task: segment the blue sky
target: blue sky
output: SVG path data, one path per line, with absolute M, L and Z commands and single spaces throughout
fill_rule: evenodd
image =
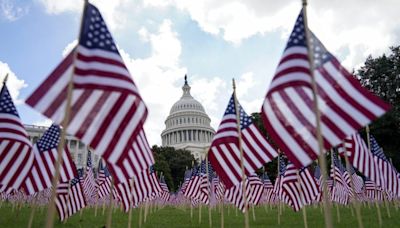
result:
M 212 121 L 212 127 L 217 127 L 231 93 L 231 78 L 237 79 L 238 98 L 248 113 L 259 111 L 266 91 L 286 42 L 286 38 L 300 9 L 300 1 L 244 0 L 197 1 L 181 0 L 143 0 L 139 1 L 123 0 L 91 0 L 99 8 L 108 25 L 132 75 L 149 109 L 150 114 L 145 127 L 151 144 L 160 144 L 160 133 L 165 128 L 164 121 L 172 104 L 180 98 L 184 74 L 188 74 L 189 82 L 192 87 L 192 95 L 203 104 Z M 62 1 L 58 0 L 0 0 L 0 28 L 2 32 L 0 46 L 0 80 L 7 72 L 11 75 L 7 84 L 17 104 L 17 108 L 24 123 L 33 124 L 49 124 L 49 121 L 22 102 L 56 66 L 77 37 L 83 0 Z M 331 1 L 309 1 L 309 21 L 310 27 L 333 54 L 337 56 L 349 70 L 359 67 L 368 55 L 378 56 L 388 51 L 389 46 L 400 44 L 400 15 L 397 11 L 400 7 L 400 2 L 393 0 L 385 0 L 377 2 L 372 0 L 354 0 L 344 6 L 340 0 Z

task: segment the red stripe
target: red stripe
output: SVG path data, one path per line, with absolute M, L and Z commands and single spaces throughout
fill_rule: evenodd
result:
M 31 106 L 31 107 L 35 107 L 40 100 L 44 97 L 45 97 L 48 90 L 54 85 L 57 80 L 59 80 L 71 65 L 72 65 L 73 61 L 74 51 L 76 49 L 73 49 L 66 58 L 65 57 L 62 61 L 56 68 L 34 92 L 29 96 L 25 102 L 27 104 Z
M 85 62 L 97 62 L 114 65 L 125 68 L 126 70 L 126 67 L 124 63 L 120 61 L 115 60 L 108 58 L 103 57 L 98 55 L 94 56 L 85 56 L 83 53 L 79 52 L 77 54 L 77 59 L 82 61 Z
M 50 118 L 53 118 L 53 116 L 58 109 L 63 103 L 65 101 L 66 101 L 68 87 L 68 83 L 64 88 L 60 90 L 60 92 L 57 97 L 50 101 L 51 100 L 47 101 L 50 103 L 51 101 L 51 105 L 42 113 L 46 116 Z M 65 111 L 63 110 L 62 110 L 63 112 Z

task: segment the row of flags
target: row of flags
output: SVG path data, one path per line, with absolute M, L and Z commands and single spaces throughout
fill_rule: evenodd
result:
M 98 9 L 86 1 L 78 43 L 71 52 L 26 100 L 27 104 L 55 122 L 34 146 L 30 142 L 5 84 L 1 89 L 0 100 L 0 192 L 22 189 L 28 196 L 55 187 L 58 196 L 56 202 L 61 218 L 65 218 L 86 206 L 98 203 L 99 199 L 109 198 L 122 203 L 126 211 L 144 202 L 160 199 L 165 202 L 180 202 L 183 196 L 193 205 L 210 204 L 214 192 L 215 199 L 228 201 L 245 211 L 248 204 L 256 205 L 262 200 L 264 193 L 270 198 L 264 200 L 270 202 L 278 199 L 292 206 L 296 211 L 305 205 L 320 201 L 321 196 L 321 179 L 311 175 L 310 166 L 320 154 L 338 146 L 340 155 L 349 156 L 350 163 L 382 192 L 394 198 L 400 197 L 399 174 L 386 158 L 376 141 L 371 141 L 371 151 L 356 132 L 361 128 L 385 113 L 390 107 L 359 84 L 356 78 L 344 69 L 337 60 L 308 28 L 303 9 L 299 14 L 261 108 L 264 125 L 275 145 L 267 141 L 237 101 L 235 91 L 231 97 L 220 124 L 209 149 L 207 159 L 185 174 L 184 182 L 177 194 L 171 196 L 163 176 L 158 179 L 152 167 L 155 161 L 143 128 L 148 111 L 107 27 Z M 341 163 L 335 153 L 332 159 L 331 178 L 328 182 L 332 201 L 347 204 L 350 196 L 360 194 L 362 181 L 353 170 L 349 172 Z M 85 175 L 78 175 L 66 146 L 59 151 L 61 133 L 61 129 L 82 141 L 104 160 L 96 180 L 94 177 L 90 155 Z M 288 165 L 280 157 L 278 177 L 273 187 L 268 177 L 264 175 L 261 180 L 254 172 L 278 156 L 278 147 L 288 159 Z M 61 173 L 56 186 L 51 185 L 57 168 Z M 318 142 L 320 131 L 324 151 L 320 151 Z M 355 193 L 349 186 L 352 180 L 356 188 Z M 57 167 L 58 150 L 62 166 Z

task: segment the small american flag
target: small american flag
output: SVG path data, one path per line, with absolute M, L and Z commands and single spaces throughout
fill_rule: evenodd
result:
M 234 99 L 234 95 L 232 95 L 230 99 L 222 120 L 217 132 L 212 141 L 208 155 L 209 160 L 218 175 L 228 189 L 242 181 L 241 173 L 239 141 L 239 135 L 237 126 L 236 109 Z M 238 107 L 240 119 L 240 126 L 242 138 L 242 144 L 244 160 L 244 167 L 246 175 L 253 174 L 257 168 L 270 161 L 278 155 L 274 148 L 271 146 L 253 123 L 252 118 L 246 114 L 243 108 L 238 103 Z
M 57 187 L 57 192 L 56 205 L 61 221 L 71 216 L 86 206 L 86 202 L 82 188 L 81 184 L 78 178 L 74 178 L 69 182 L 59 183 Z
M 154 164 L 154 159 L 143 130 L 143 125 L 147 115 L 147 109 L 130 74 L 121 57 L 114 41 L 98 9 L 88 2 L 85 7 L 79 43 L 75 48 L 34 92 L 27 98 L 26 103 L 55 122 L 61 124 L 65 114 L 68 86 L 72 74 L 73 89 L 70 110 L 70 121 L 65 131 L 78 138 L 106 160 L 115 182 L 124 182 Z
M 98 178 L 97 191 L 100 199 L 104 198 L 110 194 L 111 190 L 112 177 L 111 176 L 106 166 L 104 165 L 102 160 L 100 160 L 99 167 Z
M 0 93 L 0 168 L 0 192 L 8 188 L 18 189 L 21 185 L 26 177 L 32 166 L 34 158 L 32 151 L 32 146 L 27 133 L 21 121 L 6 85 L 4 84 Z
M 374 137 L 371 134 L 370 138 L 371 146 L 371 151 L 373 155 L 374 159 L 374 160 L 379 168 L 381 176 L 381 184 L 382 188 L 388 191 L 389 195 L 392 195 L 396 197 L 400 197 L 400 187 L 399 174 L 395 167 L 394 167 L 386 157 L 383 151 L 383 150 L 378 144 Z
M 48 128 L 41 138 L 38 140 L 33 148 L 34 158 L 34 162 L 32 167 L 24 182 L 23 186 L 25 190 L 28 194 L 33 194 L 35 193 L 51 187 L 52 183 L 53 175 L 55 171 L 55 165 L 58 154 L 58 148 L 60 137 L 61 130 L 59 126 L 54 124 L 49 128 Z M 62 165 L 60 169 L 60 182 L 67 182 L 77 176 L 76 168 L 69 151 L 67 146 L 65 146 L 62 152 Z
M 94 203 L 96 194 L 96 182 L 94 176 L 92 165 L 92 155 L 90 151 L 88 151 L 87 156 L 86 173 L 83 182 L 83 188 L 85 196 L 89 204 L 91 205 Z
M 300 186 L 298 182 L 298 170 L 293 164 L 289 162 L 283 175 L 282 180 L 281 200 L 287 203 L 292 207 L 294 211 L 299 211 L 303 206 L 303 197 L 301 194 Z

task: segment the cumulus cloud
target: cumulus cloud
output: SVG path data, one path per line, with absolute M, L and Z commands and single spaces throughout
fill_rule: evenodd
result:
M 369 54 L 373 55 L 388 51 L 388 47 L 398 41 L 400 34 L 399 13 L 400 3 L 395 0 L 383 0 L 378 2 L 371 0 L 353 0 L 345 4 L 339 0 L 332 1 L 310 1 L 308 9 L 310 27 L 325 44 L 329 50 L 338 55 L 348 68 L 355 67 L 362 63 Z M 218 1 L 206 0 L 202 1 L 158 0 L 144 0 L 144 6 L 149 7 L 163 7 L 172 6 L 188 13 L 192 19 L 197 22 L 201 29 L 211 34 L 222 37 L 227 41 L 236 45 L 240 44 L 243 40 L 258 34 L 262 35 L 278 31 L 282 34 L 282 39 L 286 40 L 301 6 L 300 0 L 283 1 L 263 0 L 222 0 Z
M 4 18 L 9 21 L 13 21 L 17 20 L 28 13 L 29 11 L 29 7 L 25 6 L 20 6 L 15 2 L 17 1 L 9 0 L 2 0 L 0 3 L 0 7 L 1 13 Z
M 165 127 L 164 122 L 169 112 L 169 110 L 175 101 L 179 99 L 182 93 L 180 88 L 183 84 L 183 78 L 188 69 L 181 66 L 179 62 L 179 58 L 181 54 L 181 44 L 177 34 L 173 29 L 173 25 L 170 20 L 164 20 L 159 26 L 157 31 L 153 33 L 144 28 L 140 29 L 139 33 L 145 36 L 150 45 L 151 49 L 150 55 L 145 58 L 133 58 L 123 50 L 119 49 L 121 54 L 130 71 L 135 82 L 138 86 L 141 94 L 148 107 L 149 113 L 148 120 L 146 121 L 145 128 L 149 141 L 151 145 L 161 143 L 161 138 L 160 134 Z
M 116 29 L 122 27 L 126 24 L 127 20 L 127 14 L 121 13 L 126 7 L 129 3 L 130 8 L 134 8 L 135 4 L 128 0 L 115 0 L 111 1 L 97 0 L 92 0 L 91 3 L 98 7 L 106 21 L 108 26 L 112 29 Z M 38 0 L 39 3 L 44 6 L 45 9 L 48 14 L 59 14 L 67 12 L 78 13 L 76 14 L 81 14 L 83 7 L 84 1 L 80 0 L 70 0 L 66 1 L 54 0 Z
M 20 90 L 28 86 L 25 82 L 24 80 L 18 78 L 15 74 L 10 68 L 8 64 L 1 61 L 0 62 L 0 82 L 2 83 L 7 73 L 8 73 L 8 79 L 6 84 L 9 91 L 13 100 L 16 105 L 23 103 L 23 101 L 19 98 Z

